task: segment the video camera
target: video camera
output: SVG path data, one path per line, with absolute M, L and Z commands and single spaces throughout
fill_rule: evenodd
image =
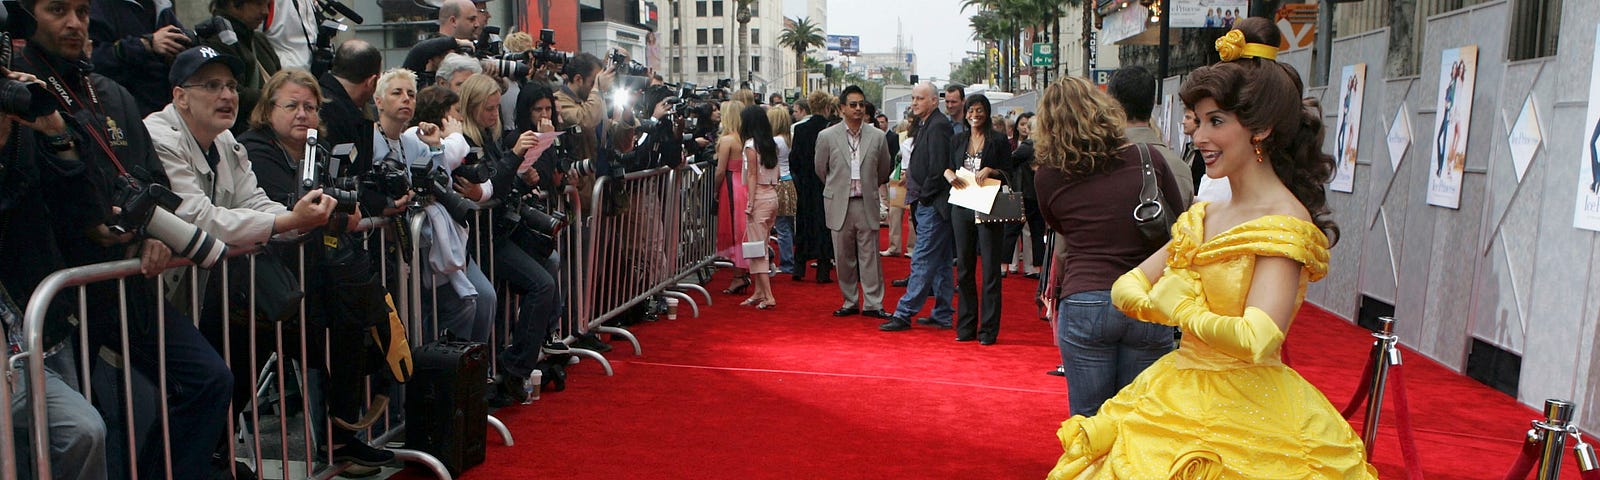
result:
M 363 17 L 337 0 L 314 0 L 316 17 L 318 21 L 317 36 L 312 49 L 312 56 L 310 73 L 317 78 L 331 69 L 334 53 L 332 42 L 340 33 L 348 31 L 350 27 L 342 22 L 346 19 L 356 24 L 364 23 Z

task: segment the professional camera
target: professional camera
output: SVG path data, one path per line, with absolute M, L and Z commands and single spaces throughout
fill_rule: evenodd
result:
M 107 223 L 112 233 L 119 235 L 134 233 L 161 241 L 175 253 L 189 260 L 201 268 L 211 268 L 222 258 L 226 256 L 227 248 L 225 244 L 194 225 L 184 221 L 172 213 L 182 202 L 180 197 L 161 184 L 145 184 L 129 175 L 119 176 L 113 192 L 114 204 L 120 206 L 121 211 Z
M 534 49 L 527 52 L 531 60 L 537 63 L 545 63 L 564 64 L 574 58 L 574 53 L 556 50 L 554 48 L 556 43 L 554 30 L 550 29 L 540 29 L 539 45 Z
M 550 208 L 549 201 L 541 191 L 524 192 L 515 187 L 510 195 L 506 195 L 497 224 L 497 229 L 507 235 L 529 254 L 540 257 L 548 257 L 556 247 L 556 237 L 568 224 L 568 218 L 564 212 Z
M 430 200 L 442 205 L 457 223 L 465 225 L 476 204 L 453 190 L 452 174 L 436 167 L 431 158 L 423 157 L 408 166 L 387 158 L 375 165 L 362 180 L 361 185 L 381 193 L 387 198 L 398 199 L 414 193 L 412 206 L 417 207 Z M 475 183 L 482 183 L 495 172 L 485 161 L 472 166 L 464 165 L 456 169 L 455 174 Z
M 337 177 L 337 169 L 333 165 L 331 152 L 318 142 L 318 130 L 308 129 L 307 140 L 300 168 L 300 176 L 296 198 L 289 200 L 291 206 L 308 192 L 319 188 L 336 202 L 328 227 L 336 233 L 346 224 L 345 219 L 357 209 L 360 189 L 359 180 L 351 177 Z
M 319 78 L 331 68 L 334 55 L 332 41 L 340 34 L 349 30 L 348 26 L 344 24 L 342 20 L 347 19 L 356 24 L 364 24 L 364 18 L 345 5 L 336 0 L 314 0 L 316 7 L 315 13 L 318 21 L 317 36 L 312 49 L 311 74 L 315 77 Z
M 56 110 L 56 100 L 40 84 L 29 82 L 21 82 L 0 76 L 0 114 L 11 114 L 30 122 L 41 116 L 48 115 Z M 13 38 L 26 38 L 31 35 L 36 25 L 31 15 L 17 1 L 3 1 L 4 8 L 0 8 L 0 65 L 11 66 Z

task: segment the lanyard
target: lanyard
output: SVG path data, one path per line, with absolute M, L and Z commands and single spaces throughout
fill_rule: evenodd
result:
M 91 112 L 90 124 L 84 129 L 91 138 L 97 143 L 112 162 L 122 176 L 129 176 L 127 171 L 110 145 L 100 134 L 98 130 L 99 126 L 94 124 L 94 119 L 101 117 L 109 119 L 104 113 L 93 87 L 86 76 L 81 77 L 84 89 L 89 94 L 90 102 L 82 102 L 72 90 L 65 88 L 60 79 L 59 75 L 48 60 L 41 60 L 40 62 L 51 74 L 45 77 L 58 101 L 71 109 L 75 105 L 80 105 Z

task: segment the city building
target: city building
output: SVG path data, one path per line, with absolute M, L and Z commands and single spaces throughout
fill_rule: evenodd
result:
M 661 30 L 669 33 L 663 55 L 667 68 L 657 70 L 671 83 L 689 82 L 699 86 L 711 86 L 726 78 L 734 85 L 744 85 L 763 93 L 780 92 L 795 87 L 793 73 L 795 69 L 793 52 L 778 43 L 784 24 L 782 0 L 758 0 L 751 2 L 747 72 L 740 72 L 738 66 L 739 47 L 738 42 L 737 2 L 730 0 L 679 0 L 669 4 L 663 15 L 666 20 Z

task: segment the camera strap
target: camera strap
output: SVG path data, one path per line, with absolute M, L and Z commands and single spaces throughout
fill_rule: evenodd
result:
M 41 59 L 38 63 L 43 65 L 50 73 L 43 78 L 49 83 L 52 94 L 57 98 L 59 103 L 74 111 L 73 106 L 77 105 L 90 111 L 90 124 L 83 128 L 107 156 L 122 176 L 130 176 L 113 149 L 99 131 L 100 127 L 110 129 L 110 125 L 99 125 L 95 119 L 100 118 L 111 120 L 104 112 L 97 95 L 87 75 L 82 75 L 80 79 L 90 101 L 85 103 L 71 90 L 64 86 L 59 74 L 47 59 Z

